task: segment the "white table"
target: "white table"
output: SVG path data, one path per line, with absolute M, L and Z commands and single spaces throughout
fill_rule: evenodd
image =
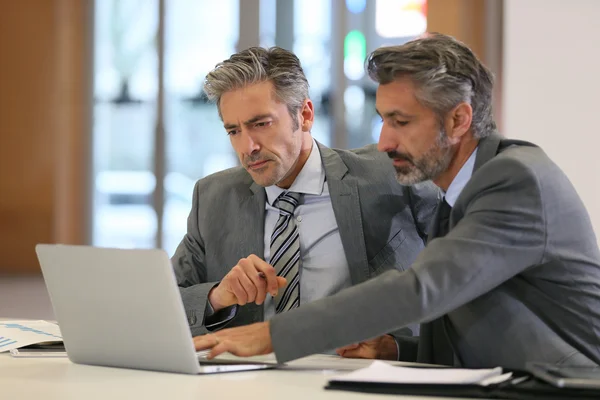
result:
M 336 373 L 329 371 L 301 371 L 269 370 L 196 376 L 101 367 L 78 365 L 71 363 L 67 358 L 14 358 L 3 352 L 0 356 L 0 399 L 13 400 L 59 400 L 103 399 L 178 400 L 229 399 L 294 400 L 393 398 L 400 398 L 387 395 L 379 395 L 323 390 L 328 378 Z M 423 397 L 404 396 L 403 399 L 435 399 Z

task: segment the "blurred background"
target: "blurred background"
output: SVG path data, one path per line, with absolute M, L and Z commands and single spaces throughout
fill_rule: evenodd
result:
M 317 112 L 314 135 L 322 143 L 339 147 L 359 147 L 378 140 L 379 123 L 374 110 L 374 84 L 365 76 L 364 63 L 368 50 L 385 43 L 402 42 L 426 32 L 427 0 L 401 1 L 259 0 L 164 0 L 97 0 L 94 9 L 94 37 L 92 153 L 92 243 L 103 246 L 162 247 L 172 254 L 186 230 L 186 217 L 190 209 L 193 186 L 196 179 L 238 164 L 214 105 L 207 102 L 201 88 L 205 76 L 215 65 L 239 49 L 254 45 L 270 46 L 277 45 L 294 51 L 301 59 L 309 81 Z M 330 122 L 336 102 L 344 108 L 344 116 L 338 138 Z M 164 146 L 157 147 L 154 132 L 158 123 L 163 130 Z M 163 191 L 163 206 L 152 203 L 155 190 Z M 333 54 L 343 57 L 337 63 L 332 60 Z M 164 92 L 158 91 L 162 80 Z M 165 64 L 161 75 L 160 62 Z M 155 184 L 162 180 L 161 189 Z
M 7 295 L 30 299 L 42 296 L 34 315 L 49 313 L 43 291 L 15 286 L 15 282 L 35 281 L 42 289 L 34 247 L 36 243 L 76 243 L 121 247 L 160 247 L 172 254 L 185 232 L 194 182 L 207 175 L 238 164 L 214 105 L 208 103 L 201 88 L 205 75 L 218 63 L 235 52 L 254 45 L 284 47 L 298 54 L 308 78 L 317 114 L 312 136 L 331 147 L 353 148 L 378 141 L 380 123 L 374 112 L 375 85 L 365 76 L 364 61 L 369 52 L 382 45 L 401 44 L 428 31 L 450 34 L 467 43 L 496 74 L 495 113 L 502 134 L 540 144 L 568 174 L 587 206 L 596 229 L 600 233 L 600 190 L 597 185 L 600 166 L 596 153 L 599 143 L 595 116 L 600 88 L 600 27 L 591 16 L 600 17 L 600 0 L 201 0 L 0 0 L 0 316 L 21 312 L 13 306 L 8 313 Z

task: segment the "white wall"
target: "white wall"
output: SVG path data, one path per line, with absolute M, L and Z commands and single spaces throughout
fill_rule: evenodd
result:
M 600 244 L 600 111 L 600 0 L 505 0 L 502 106 L 502 128 L 504 136 L 531 141 L 541 146 L 546 152 L 568 175 L 588 209 Z

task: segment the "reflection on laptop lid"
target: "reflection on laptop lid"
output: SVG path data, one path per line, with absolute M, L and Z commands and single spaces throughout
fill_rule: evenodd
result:
M 222 361 L 199 362 L 188 325 L 184 309 L 169 258 L 165 251 L 154 249 L 114 249 L 85 246 L 51 245 L 38 244 L 36 250 L 44 278 L 69 358 L 73 363 L 194 374 L 274 368 L 277 364 Z

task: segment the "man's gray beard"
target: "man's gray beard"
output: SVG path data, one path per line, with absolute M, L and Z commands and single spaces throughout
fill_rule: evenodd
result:
M 413 185 L 417 183 L 437 178 L 442 173 L 447 170 L 454 153 L 449 140 L 443 128 L 439 134 L 435 144 L 419 159 L 414 161 L 409 167 L 396 167 L 396 178 L 399 183 L 405 185 Z

